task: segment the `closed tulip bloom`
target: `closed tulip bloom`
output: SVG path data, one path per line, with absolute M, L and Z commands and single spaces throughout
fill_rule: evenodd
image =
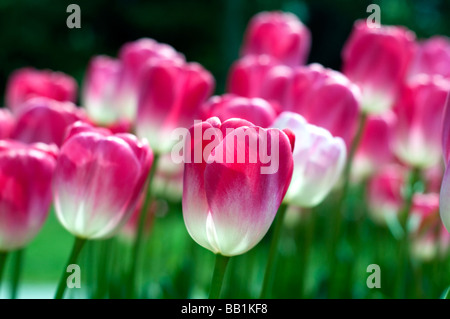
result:
M 259 98 L 250 98 L 242 97 L 231 94 L 227 94 L 220 96 L 215 96 L 209 99 L 204 107 L 204 118 L 209 118 L 215 116 L 219 118 L 222 121 L 233 118 L 239 118 L 244 119 L 258 126 L 265 127 L 269 127 L 275 119 L 277 114 L 274 107 L 270 103 L 263 99 Z
M 153 159 L 153 153 L 144 140 L 140 141 L 134 136 L 130 134 L 117 134 L 113 135 L 105 129 L 97 129 L 77 121 L 69 132 L 66 140 L 62 146 L 58 157 L 53 180 L 54 203 L 57 217 L 63 226 L 70 232 L 79 238 L 90 239 L 98 239 L 112 237 L 129 218 L 134 210 L 147 178 Z
M 291 132 L 257 127 L 247 121 L 240 119 L 231 119 L 221 123 L 218 118 L 211 118 L 206 121 L 195 124 L 190 130 L 191 138 L 186 140 L 186 149 L 190 149 L 191 156 L 186 156 L 183 186 L 183 215 L 187 229 L 192 238 L 200 245 L 213 252 L 226 256 L 233 256 L 245 253 L 256 245 L 268 231 L 287 190 L 291 179 L 293 168 L 292 152 L 294 137 Z M 232 161 L 226 160 L 225 155 L 235 154 L 237 158 L 241 155 L 245 155 L 245 161 L 236 160 Z M 213 148 L 208 138 L 203 139 L 203 133 L 215 135 Z M 267 172 L 263 169 L 274 163 L 277 170 Z M 196 161 L 196 153 L 203 155 Z M 272 158 L 266 157 L 270 149 Z M 258 153 L 256 145 L 263 150 Z M 242 139 L 234 136 L 248 136 Z
M 17 115 L 17 121 L 15 129 L 12 134 L 12 138 L 27 143 L 35 143 L 40 142 L 48 144 L 54 144 L 59 147 L 63 143 L 67 128 L 74 123 L 78 121 L 87 121 L 87 117 L 83 111 L 70 102 L 61 102 L 46 98 L 39 97 L 29 100 L 24 103 L 24 110 Z
M 434 36 L 417 44 L 416 51 L 410 68 L 409 75 L 411 78 L 418 74 L 439 75 L 450 79 L 450 40 L 448 37 L 440 36 Z
M 51 180 L 55 166 L 56 151 L 54 147 L 43 145 L 27 145 L 17 142 L 2 140 L 0 144 L 0 251 L 9 251 L 22 248 L 30 242 L 38 233 L 42 227 L 48 215 L 52 197 L 51 186 Z
M 24 68 L 16 71 L 9 78 L 6 90 L 6 104 L 14 113 L 18 113 L 22 108 L 23 103 L 32 98 L 37 97 L 47 97 L 61 102 L 68 101 L 75 102 L 77 91 L 77 82 L 70 76 L 60 72 L 55 72 L 48 70 L 38 70 L 30 68 Z
M 201 114 L 201 107 L 210 96 L 214 87 L 214 80 L 211 74 L 200 65 L 196 63 L 187 63 L 167 60 L 157 63 L 148 65 L 142 77 L 142 89 L 139 98 L 139 102 L 138 115 L 136 123 L 136 131 L 138 136 L 146 138 L 154 151 L 161 154 L 170 151 L 173 143 L 171 136 L 173 130 L 180 127 L 189 128 L 192 124 L 194 120 L 200 118 Z
M 242 55 L 246 55 L 250 54 L 254 55 L 267 54 L 275 58 L 284 64 L 292 66 L 300 65 L 305 63 L 310 50 L 311 40 L 310 30 L 293 14 L 285 12 L 261 12 L 252 18 L 247 28 L 242 48 Z
M 15 126 L 15 119 L 14 117 L 8 109 L 4 109 L 0 108 L 0 140 L 2 139 L 6 139 L 10 137 Z
M 342 173 L 346 158 L 346 147 L 344 142 L 341 138 L 332 136 L 327 130 L 314 125 L 308 124 L 304 118 L 298 114 L 291 112 L 282 112 L 271 126 L 281 129 L 290 129 L 295 135 L 296 141 L 293 153 L 294 165 L 294 170 L 292 180 L 285 198 L 287 203 L 296 205 L 302 207 L 313 207 L 321 203 L 338 181 Z
M 345 45 L 342 53 L 343 63 L 343 73 L 352 81 L 361 87 L 362 95 L 362 108 L 364 112 L 371 113 L 382 113 L 392 107 L 398 93 L 400 87 L 405 79 L 414 51 L 414 46 L 415 34 L 411 31 L 403 27 L 397 26 L 382 26 L 378 28 L 372 28 L 367 25 L 366 21 L 360 20 L 355 23 L 353 30 Z
M 83 87 L 82 104 L 85 108 L 90 119 L 97 124 L 102 125 L 109 125 L 113 124 L 121 119 L 120 110 L 116 107 L 115 100 L 118 87 L 118 82 L 120 78 L 121 64 L 118 60 L 105 56 L 96 56 L 90 61 Z
M 143 71 L 148 63 L 157 63 L 161 60 L 171 60 L 180 62 L 184 62 L 184 56 L 176 51 L 174 48 L 169 45 L 161 43 L 149 38 L 144 38 L 124 44 L 121 48 L 119 54 L 119 58 L 121 65 L 121 69 L 119 82 L 115 98 L 116 107 L 120 110 L 121 116 L 130 121 L 136 120 L 136 114 L 138 106 L 138 100 L 142 79 Z
M 427 168 L 436 165 L 441 159 L 442 149 L 441 144 L 442 124 L 443 112 L 448 91 L 450 90 L 450 82 L 444 80 L 439 76 L 433 76 L 419 75 L 405 87 L 393 110 L 396 114 L 397 120 L 393 133 L 393 149 L 395 154 L 405 163 L 412 166 L 420 168 Z

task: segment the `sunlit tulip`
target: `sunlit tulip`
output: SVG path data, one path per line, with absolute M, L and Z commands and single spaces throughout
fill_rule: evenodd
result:
M 37 97 L 45 97 L 60 101 L 66 101 L 75 102 L 77 91 L 77 82 L 70 76 L 60 72 L 55 72 L 48 70 L 38 70 L 30 68 L 24 68 L 16 71 L 9 78 L 6 91 L 6 105 L 15 113 L 19 112 L 23 107 L 23 103 L 32 98 Z
M 284 64 L 294 66 L 305 63 L 310 50 L 311 36 L 308 29 L 294 14 L 285 12 L 261 12 L 253 17 L 249 23 L 245 36 L 241 54 L 243 55 L 254 54 L 254 55 L 267 54 L 275 58 Z
M 190 138 L 186 139 L 186 149 L 190 150 L 191 156 L 186 156 L 182 204 L 185 223 L 190 236 L 200 245 L 213 252 L 226 256 L 232 256 L 245 253 L 257 244 L 267 232 L 276 214 L 290 183 L 293 168 L 292 150 L 295 138 L 291 132 L 274 129 L 265 129 L 253 126 L 250 122 L 239 119 L 232 119 L 221 123 L 218 118 L 211 118 L 206 121 L 195 124 L 190 130 Z M 215 136 L 214 148 L 208 138 L 203 139 L 203 133 Z M 272 164 L 277 169 L 266 171 Z M 200 154 L 200 160 L 196 159 L 196 154 Z M 245 160 L 239 160 L 239 156 L 244 156 Z M 233 161 L 225 155 L 232 155 Z
M 373 113 L 382 113 L 392 107 L 398 93 L 400 87 L 405 79 L 414 50 L 415 33 L 403 27 L 397 26 L 382 26 L 375 28 L 368 26 L 365 20 L 361 20 L 356 22 L 349 38 L 344 46 L 342 55 L 343 61 L 343 72 L 350 80 L 359 85 L 362 91 L 362 108 L 364 112 Z
M 409 71 L 409 75 L 411 78 L 418 74 L 441 75 L 446 78 L 450 79 L 450 38 L 442 36 L 434 36 L 417 44 L 416 51 Z
M 220 96 L 215 96 L 209 99 L 204 107 L 204 119 L 216 116 L 222 121 L 233 118 L 239 118 L 244 119 L 258 126 L 265 127 L 270 126 L 276 117 L 276 112 L 273 106 L 265 100 L 260 98 L 250 98 L 242 97 L 231 94 L 227 94 Z
M 170 151 L 174 141 L 171 138 L 172 131 L 177 128 L 183 127 L 188 128 L 193 124 L 194 119 L 199 119 L 201 115 L 201 107 L 212 93 L 214 86 L 214 80 L 211 74 L 200 65 L 196 63 L 188 63 L 166 60 L 153 64 L 149 64 L 142 76 L 142 89 L 139 100 L 138 116 L 136 122 L 136 132 L 138 136 L 146 138 L 154 151 L 161 154 Z
M 409 165 L 420 168 L 427 168 L 438 164 L 441 159 L 442 153 L 441 141 L 443 112 L 447 95 L 450 89 L 450 82 L 444 80 L 439 76 L 433 76 L 419 75 L 402 90 L 402 93 L 393 110 L 395 112 L 397 119 L 393 132 L 393 138 L 392 142 L 393 150 L 400 160 Z
M 28 100 L 23 104 L 24 108 L 17 116 L 17 120 L 15 129 L 12 134 L 12 138 L 27 143 L 33 143 L 40 142 L 48 144 L 55 144 L 61 147 L 68 127 L 79 120 L 83 121 L 87 121 L 87 117 L 83 111 L 75 106 L 72 102 L 61 102 L 46 98 L 41 97 Z
M 281 129 L 290 129 L 295 135 L 296 141 L 293 153 L 294 169 L 292 180 L 285 198 L 287 203 L 296 205 L 302 207 L 313 207 L 319 204 L 328 194 L 335 185 L 340 177 L 343 170 L 346 158 L 346 147 L 344 141 L 338 137 L 334 137 L 325 129 L 314 125 L 308 124 L 302 116 L 292 112 L 282 112 L 271 126 Z
M 53 183 L 54 203 L 57 217 L 63 226 L 70 232 L 79 238 L 88 239 L 94 239 L 107 238 L 114 235 L 132 214 L 147 178 L 153 159 L 152 151 L 145 142 L 139 140 L 131 134 L 111 134 L 105 129 L 96 129 L 78 122 L 74 124 L 61 148 L 54 174 Z
M 121 48 L 119 54 L 119 58 L 121 65 L 120 77 L 115 97 L 115 103 L 122 117 L 130 121 L 134 121 L 136 117 L 138 102 L 142 80 L 143 71 L 147 64 L 152 63 L 157 63 L 161 60 L 172 60 L 180 63 L 184 61 L 184 56 L 176 51 L 174 48 L 169 45 L 161 43 L 149 38 L 143 38 L 138 40 L 124 44 Z M 146 86 L 145 90 L 150 89 Z
M 22 248 L 34 238 L 42 227 L 48 215 L 52 197 L 51 186 L 51 181 L 56 161 L 56 148 L 45 144 L 27 145 L 14 141 L 1 140 L 0 145 L 0 251 L 8 251 Z
M 6 139 L 10 137 L 15 126 L 15 119 L 14 117 L 8 109 L 4 109 L 0 108 L 0 140 L 2 139 Z

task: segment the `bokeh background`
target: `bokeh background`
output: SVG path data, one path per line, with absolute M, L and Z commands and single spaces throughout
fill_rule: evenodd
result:
M 251 17 L 261 11 L 280 10 L 293 12 L 307 25 L 312 34 L 312 46 L 308 63 L 316 62 L 339 71 L 341 63 L 341 50 L 355 20 L 364 19 L 370 14 L 366 12 L 367 6 L 373 2 L 381 6 L 381 24 L 403 25 L 414 31 L 419 39 L 439 34 L 450 36 L 450 0 L 413 0 L 363 1 L 307 0 L 303 1 L 285 0 L 168 0 L 162 1 L 116 0 L 79 1 L 53 0 L 0 0 L 0 97 L 4 103 L 5 88 L 8 77 L 13 70 L 27 66 L 61 71 L 73 75 L 81 88 L 87 64 L 92 56 L 102 54 L 116 56 L 122 44 L 144 37 L 153 38 L 159 42 L 168 43 L 185 55 L 187 60 L 199 62 L 214 75 L 216 82 L 216 95 L 224 92 L 228 70 L 233 61 L 237 59 L 245 28 Z M 180 217 L 181 208 L 175 203 L 163 217 L 158 217 L 153 228 L 144 270 L 149 281 L 149 297 L 188 297 L 202 296 L 201 288 L 209 283 L 213 262 L 213 254 L 194 244 L 188 234 Z M 58 223 L 52 211 L 42 231 L 25 251 L 24 277 L 25 285 L 34 284 L 27 292 L 31 296 L 51 297 L 73 239 Z M 263 248 L 256 249 L 235 262 L 230 268 L 228 277 L 234 277 L 233 296 L 246 298 L 258 294 L 260 281 L 265 263 L 255 270 L 252 258 L 264 260 L 268 243 L 266 238 L 261 244 Z M 77 3 L 81 9 L 81 29 L 69 29 L 66 25 L 67 14 L 66 9 L 70 3 Z M 343 288 L 343 297 L 369 297 L 363 288 L 367 275 L 363 268 L 360 281 L 354 280 L 356 286 Z M 285 279 L 280 280 L 278 297 L 295 297 L 295 286 L 289 287 L 289 272 L 295 273 L 297 267 L 294 262 L 292 267 L 285 272 Z M 285 238 L 281 259 L 289 259 L 295 245 Z M 89 254 L 98 256 L 103 248 L 91 246 L 82 257 L 89 261 Z M 204 261 L 204 265 L 194 265 L 192 259 L 183 258 L 190 252 Z M 327 205 L 321 209 L 319 223 L 326 219 Z M 388 242 L 378 244 L 384 247 L 386 256 L 390 255 Z M 360 238 L 361 245 L 374 243 L 371 239 Z M 225 288 L 225 296 L 230 296 L 231 286 L 230 282 Z M 313 295 L 320 298 L 320 284 L 317 291 Z M 361 265 L 367 265 L 366 259 L 362 258 Z M 247 284 L 248 280 L 256 284 L 252 286 Z M 315 248 L 319 255 L 320 245 Z M 349 252 L 343 247 L 344 254 Z M 161 260 L 161 255 L 168 257 Z

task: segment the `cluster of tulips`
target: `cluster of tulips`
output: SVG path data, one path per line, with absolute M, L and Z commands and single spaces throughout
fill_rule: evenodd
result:
M 11 74 L 6 90 L 6 108 L 0 109 L 0 276 L 9 253 L 24 247 L 40 232 L 52 205 L 59 221 L 76 239 L 68 264 L 74 264 L 86 241 L 110 238 L 121 232 L 131 233 L 134 241 L 129 272 L 123 284 L 128 297 L 138 297 L 136 274 L 140 259 L 147 216 L 158 196 L 154 191 L 162 183 L 171 197 L 182 201 L 183 217 L 188 233 L 200 245 L 217 255 L 209 297 L 219 298 L 228 258 L 246 253 L 260 242 L 275 221 L 260 297 L 268 297 L 274 278 L 274 262 L 286 212 L 300 210 L 309 212 L 334 193 L 334 211 L 329 212 L 335 230 L 330 252 L 335 252 L 342 218 L 350 210 L 347 199 L 350 189 L 364 185 L 368 215 L 375 223 L 387 226 L 407 250 L 419 258 L 428 259 L 447 255 L 450 237 L 445 227 L 450 230 L 450 173 L 443 171 L 450 157 L 450 106 L 445 107 L 450 85 L 450 39 L 440 36 L 418 41 L 412 31 L 400 26 L 368 25 L 365 20 L 356 21 L 342 52 L 342 71 L 333 70 L 316 63 L 306 65 L 311 43 L 310 31 L 294 14 L 280 12 L 261 12 L 250 21 L 243 40 L 240 58 L 230 67 L 225 94 L 214 97 L 214 77 L 199 64 L 187 62 L 183 55 L 170 46 L 147 38 L 124 44 L 116 57 L 94 56 L 88 65 L 78 105 L 77 84 L 73 78 L 60 72 L 23 68 Z M 189 134 L 182 136 L 184 163 L 173 162 L 174 130 L 184 127 Z M 55 298 L 63 298 L 68 274 L 65 268 Z M 217 160 L 224 156 L 244 154 L 243 161 Z M 262 171 L 275 163 L 276 169 L 267 173 Z M 234 139 L 240 131 L 245 139 Z

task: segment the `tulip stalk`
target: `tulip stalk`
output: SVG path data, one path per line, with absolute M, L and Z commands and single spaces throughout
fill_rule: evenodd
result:
M 129 297 L 132 298 L 134 297 L 136 284 L 136 280 L 138 269 L 140 262 L 140 255 L 141 247 L 143 243 L 144 239 L 144 234 L 146 221 L 148 216 L 148 212 L 152 199 L 151 188 L 153 179 L 158 165 L 159 155 L 155 152 L 154 156 L 152 169 L 150 171 L 147 184 L 147 191 L 145 199 L 144 204 L 140 213 L 137 231 L 134 242 L 133 247 L 130 273 L 129 278 Z
M 24 249 L 20 249 L 15 252 L 13 256 L 13 267 L 12 278 L 10 294 L 10 298 L 13 299 L 17 299 L 18 291 L 18 285 L 19 283 L 22 270 L 23 258 L 24 253 Z
M 214 270 L 212 278 L 209 299 L 218 299 L 220 296 L 221 291 L 226 270 L 228 263 L 231 257 L 225 256 L 222 255 L 218 253 L 216 256 Z
M 266 267 L 262 288 L 260 296 L 260 299 L 267 298 L 269 289 L 272 287 L 273 277 L 276 259 L 278 249 L 278 245 L 280 238 L 284 219 L 288 206 L 287 204 L 281 204 L 281 205 L 277 214 L 275 226 L 270 248 L 269 252 L 268 261 Z
M 75 237 L 73 248 L 65 268 L 64 267 L 63 271 L 54 299 L 62 299 L 66 288 L 67 286 L 67 278 L 69 277 L 69 273 L 67 271 L 67 267 L 72 264 L 75 264 L 82 249 L 87 241 L 86 239 Z
M 8 254 L 7 252 L 0 252 L 0 288 L 1 286 L 2 278 L 4 271 Z

